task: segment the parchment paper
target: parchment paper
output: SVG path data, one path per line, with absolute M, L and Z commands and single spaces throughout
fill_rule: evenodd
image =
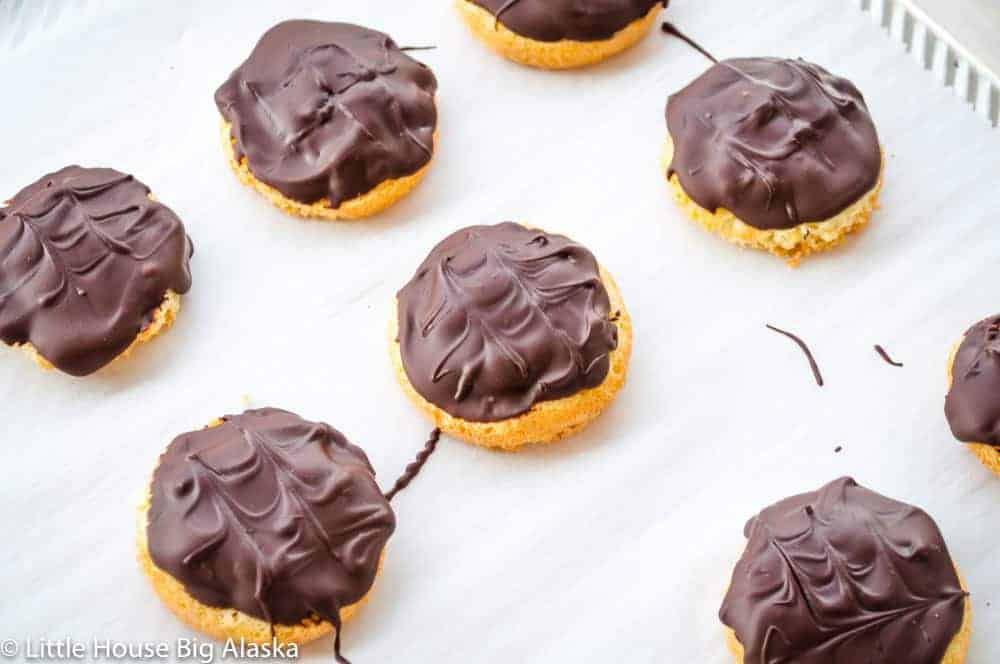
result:
M 0 349 L 0 524 L 0 638 L 159 641 L 195 636 L 160 604 L 135 563 L 134 510 L 159 452 L 173 437 L 245 405 L 274 405 L 329 422 L 365 447 L 386 489 L 414 456 L 430 428 L 395 385 L 386 351 L 386 321 L 392 298 L 433 244 L 459 226 L 515 219 L 570 234 L 590 247 L 616 277 L 635 322 L 635 345 L 628 383 L 611 409 L 592 428 L 567 442 L 511 456 L 445 440 L 416 483 L 395 500 L 399 524 L 370 604 L 345 629 L 345 651 L 355 664 L 394 662 L 531 662 L 728 663 L 717 612 L 748 517 L 769 503 L 848 473 L 879 492 L 923 506 L 937 519 L 971 590 L 975 615 L 970 664 L 1000 662 L 1000 534 L 996 526 L 1000 483 L 950 436 L 942 411 L 947 351 L 969 324 L 1000 309 L 1000 233 L 996 221 L 1000 138 L 846 1 L 676 1 L 668 16 L 722 57 L 752 55 L 803 56 L 854 80 L 865 93 L 889 156 L 883 207 L 867 230 L 839 250 L 790 269 L 773 257 L 732 247 L 686 220 L 668 197 L 659 164 L 665 98 L 702 71 L 708 62 L 677 40 L 656 34 L 613 62 L 580 72 L 548 73 L 508 64 L 473 39 L 446 1 L 122 2 L 29 2 L 0 25 L 1 134 L 0 195 L 9 196 L 38 176 L 67 164 L 107 165 L 136 174 L 184 219 L 195 244 L 194 285 L 174 328 L 121 364 L 83 380 L 40 371 L 18 352 Z M 374 221 L 333 224 L 288 219 L 231 175 L 219 147 L 213 92 L 271 24 L 291 16 L 352 21 L 387 31 L 402 45 L 439 47 L 417 53 L 439 76 L 440 140 L 428 178 L 408 199 Z M 798 348 L 763 327 L 767 321 L 796 332 L 811 344 L 828 382 L 818 389 Z M 332 638 L 306 649 L 306 661 L 331 662 Z M 906 367 L 890 368 L 871 349 L 882 343 Z

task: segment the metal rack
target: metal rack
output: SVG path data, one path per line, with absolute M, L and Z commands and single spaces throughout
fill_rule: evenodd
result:
M 873 21 L 880 25 L 944 86 L 952 88 L 957 96 L 963 99 L 973 107 L 978 115 L 995 127 L 1000 123 L 1000 76 L 955 38 L 942 26 L 910 0 L 852 0 L 857 7 L 870 14 Z

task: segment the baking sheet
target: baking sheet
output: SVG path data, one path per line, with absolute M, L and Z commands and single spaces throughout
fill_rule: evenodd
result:
M 917 503 L 936 517 L 973 593 L 972 664 L 1000 661 L 1000 573 L 997 569 L 1000 483 L 951 437 L 942 414 L 945 356 L 967 325 L 1000 309 L 996 213 L 1000 139 L 847 1 L 675 2 L 669 16 L 720 56 L 803 56 L 854 80 L 866 94 L 889 157 L 883 207 L 869 228 L 837 251 L 790 269 L 772 256 L 739 250 L 701 231 L 673 206 L 658 168 L 665 98 L 707 67 L 701 55 L 659 33 L 606 65 L 578 72 L 545 73 L 506 63 L 473 40 L 446 1 L 189 2 L 32 3 L 0 29 L 0 77 L 4 82 L 0 192 L 11 194 L 41 174 L 75 161 L 134 172 L 182 216 L 195 243 L 194 286 L 173 329 L 123 363 L 84 380 L 39 371 L 17 351 L 0 351 L 0 520 L 7 538 L 0 552 L 0 638 L 156 641 L 195 636 L 160 605 L 134 561 L 134 507 L 159 452 L 176 435 L 251 404 L 281 406 L 331 423 L 366 449 L 386 488 L 418 451 L 429 428 L 396 387 L 387 358 L 385 327 L 391 299 L 435 241 L 461 226 L 513 218 L 570 234 L 588 245 L 615 275 L 635 322 L 635 345 L 628 384 L 612 407 L 591 429 L 560 445 L 501 455 L 446 439 L 417 482 L 394 502 L 400 522 L 370 604 L 346 627 L 345 652 L 357 664 L 380 662 L 729 662 L 716 613 L 749 516 L 765 505 L 847 473 L 888 496 Z M 441 126 L 435 165 L 414 194 L 375 221 L 329 224 L 288 219 L 234 179 L 221 154 L 212 94 L 266 28 L 290 16 L 353 21 L 390 32 L 403 45 L 436 45 L 438 50 L 418 53 L 439 75 Z M 817 389 L 795 344 L 763 328 L 767 321 L 794 331 L 810 342 L 828 382 Z M 332 640 L 305 648 L 305 661 L 330 661 Z M 871 349 L 881 342 L 905 368 L 889 368 Z

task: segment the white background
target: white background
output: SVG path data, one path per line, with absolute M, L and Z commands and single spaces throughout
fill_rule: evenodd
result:
M 420 448 L 430 428 L 395 385 L 386 352 L 386 320 L 392 298 L 435 242 L 461 226 L 515 219 L 570 234 L 591 248 L 616 277 L 635 322 L 635 345 L 629 380 L 614 406 L 586 432 L 564 443 L 514 455 L 494 453 L 446 439 L 417 482 L 394 502 L 400 522 L 371 602 L 346 628 L 345 652 L 353 662 L 552 662 L 729 663 L 716 613 L 741 543 L 743 522 L 764 505 L 846 474 L 889 496 L 919 504 L 936 517 L 973 593 L 974 627 L 970 664 L 1000 661 L 999 481 L 950 435 L 942 413 L 947 350 L 969 324 L 1000 309 L 1000 230 L 997 226 L 1000 138 L 849 4 L 826 0 L 676 1 L 668 15 L 721 57 L 755 55 L 803 56 L 854 80 L 867 96 L 889 157 L 882 209 L 864 234 L 794 270 L 769 255 L 736 249 L 687 221 L 669 199 L 659 166 L 665 98 L 706 68 L 706 60 L 678 41 L 655 33 L 632 51 L 600 67 L 565 74 L 529 70 L 500 59 L 470 37 L 447 1 L 121 2 L 47 5 L 0 29 L 0 194 L 8 196 L 43 174 L 73 162 L 133 172 L 182 217 L 195 244 L 194 284 L 174 329 L 121 364 L 82 380 L 39 370 L 17 351 L 0 351 L 0 637 L 165 640 L 194 635 L 159 603 L 134 561 L 134 507 L 160 450 L 175 436 L 242 407 L 241 396 L 328 421 L 366 449 L 386 488 Z M 404 45 L 436 45 L 438 50 L 416 53 L 439 77 L 440 141 L 428 178 L 408 199 L 374 221 L 335 224 L 289 219 L 234 179 L 220 151 L 213 92 L 271 24 L 291 16 L 353 21 L 386 31 Z M 812 345 L 828 382 L 817 389 L 795 344 L 763 328 L 767 321 L 797 332 Z M 331 638 L 305 649 L 310 660 L 331 661 Z M 906 368 L 889 368 L 871 350 L 881 342 Z

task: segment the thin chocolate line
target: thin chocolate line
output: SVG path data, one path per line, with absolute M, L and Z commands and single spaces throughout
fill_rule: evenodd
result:
M 391 501 L 397 493 L 406 488 L 416 477 L 428 459 L 435 450 L 440 437 L 441 431 L 439 428 L 435 428 L 431 433 L 424 447 L 417 455 L 416 459 L 406 467 L 403 473 L 396 481 L 392 489 L 384 495 L 387 500 Z
M 403 52 L 414 51 L 420 51 L 435 50 L 439 47 L 435 46 L 405 46 L 398 49 Z
M 818 385 L 822 387 L 824 383 L 820 370 L 811 351 L 805 342 L 797 336 L 791 333 L 766 323 L 766 328 L 783 335 L 793 340 L 802 350 L 806 356 L 815 379 Z
M 876 344 L 874 347 L 874 349 L 883 360 L 887 363 L 895 367 L 904 367 L 903 363 L 897 362 L 892 359 L 888 354 L 886 350 L 880 345 Z
M 718 61 L 712 54 L 691 38 L 682 32 L 673 24 L 669 22 L 664 22 L 661 27 L 662 32 L 677 37 L 702 54 L 714 63 L 718 63 Z

